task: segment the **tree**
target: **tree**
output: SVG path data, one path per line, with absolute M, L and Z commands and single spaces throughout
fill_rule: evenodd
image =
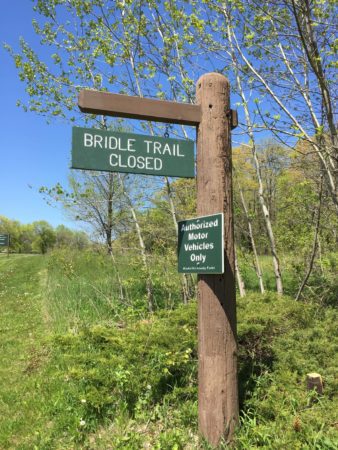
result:
M 33 224 L 22 224 L 18 221 L 9 219 L 3 216 L 0 216 L 0 233 L 10 234 L 10 247 L 11 251 L 21 253 L 28 253 L 32 252 L 32 244 L 35 238 L 35 232 Z
M 19 252 L 21 247 L 20 242 L 21 224 L 17 221 L 11 220 L 7 218 L 4 216 L 0 216 L 0 233 L 6 234 L 10 234 L 10 250 Z
M 263 294 L 265 291 L 263 280 L 263 276 L 258 256 L 252 225 L 252 221 L 247 206 L 243 192 L 238 180 L 237 179 L 238 188 L 240 196 L 242 206 L 245 216 L 247 224 L 249 237 L 252 251 L 254 259 L 254 265 L 257 277 L 258 277 L 260 290 Z M 237 268 L 238 278 L 238 284 L 241 285 L 240 277 L 239 275 L 239 271 Z
M 60 202 L 70 217 L 77 221 L 88 224 L 96 237 L 104 239 L 108 253 L 112 254 L 112 241 L 125 227 L 128 220 L 127 215 L 122 197 L 122 191 L 114 174 L 81 172 L 81 174 L 75 174 L 69 177 L 69 190 L 67 190 L 59 184 L 51 188 L 44 187 L 40 188 L 40 191 L 48 202 Z
M 235 57 L 243 89 L 256 107 L 249 107 L 255 114 L 255 119 L 247 131 L 255 131 L 268 130 L 280 140 L 289 144 L 300 138 L 310 144 L 319 161 L 333 202 L 338 207 L 337 190 L 337 130 L 334 118 L 334 79 L 336 67 L 335 55 L 336 50 L 334 17 L 337 13 L 337 4 L 329 0 L 289 0 L 269 1 L 263 3 L 253 0 L 247 2 L 237 1 L 206 1 L 210 10 L 208 24 L 208 40 L 204 41 L 206 46 L 222 60 L 226 66 L 233 65 Z M 228 42 L 232 42 L 231 49 Z
M 299 300 L 311 274 L 313 267 L 316 254 L 318 247 L 318 240 L 320 225 L 321 212 L 322 202 L 322 198 L 323 184 L 321 178 L 320 183 L 318 197 L 318 204 L 316 212 L 315 223 L 315 227 L 313 241 L 312 249 L 311 253 L 309 257 L 308 266 L 306 272 L 298 290 L 296 297 L 296 300 Z
M 52 227 L 47 222 L 42 220 L 43 221 L 37 221 L 32 223 L 34 230 L 35 238 L 32 244 L 32 249 L 36 251 L 40 252 L 45 255 L 49 249 L 53 247 L 56 239 L 55 233 Z
M 283 288 L 280 264 L 277 252 L 277 248 L 274 234 L 270 218 L 270 212 L 267 205 L 263 182 L 260 162 L 258 156 L 256 138 L 253 129 L 253 122 L 249 108 L 249 106 L 240 75 L 240 69 L 238 59 L 235 52 L 235 47 L 233 42 L 232 27 L 232 19 L 227 8 L 224 8 L 223 12 L 226 22 L 228 42 L 230 47 L 230 55 L 236 78 L 236 84 L 242 103 L 244 109 L 247 132 L 250 138 L 250 147 L 254 164 L 256 176 L 258 184 L 258 196 L 267 233 L 269 239 L 270 247 L 273 259 L 273 264 L 276 282 L 276 287 L 279 294 L 283 294 Z
M 139 243 L 140 251 L 146 277 L 146 287 L 147 295 L 148 311 L 152 313 L 154 310 L 154 302 L 153 283 L 147 254 L 142 231 L 137 215 L 137 213 L 135 209 L 130 195 L 126 187 L 123 177 L 119 174 L 119 179 L 122 193 L 126 200 L 128 204 L 129 208 L 136 231 Z
M 58 225 L 55 230 L 55 247 L 60 248 L 64 248 L 66 247 L 71 248 L 75 248 L 81 250 L 89 246 L 89 242 L 88 237 L 85 232 L 79 231 L 74 231 L 70 229 L 63 225 Z
M 18 221 L 12 220 L 0 215 L 0 233 L 7 233 L 11 235 L 10 243 L 10 247 L 12 251 L 20 253 L 30 253 L 34 251 L 45 253 L 50 249 L 55 248 L 64 248 L 62 247 L 75 248 L 81 250 L 89 246 L 89 240 L 87 234 L 82 231 L 72 230 L 63 225 L 59 225 L 55 229 L 47 222 L 42 220 L 34 222 L 30 224 L 23 224 Z

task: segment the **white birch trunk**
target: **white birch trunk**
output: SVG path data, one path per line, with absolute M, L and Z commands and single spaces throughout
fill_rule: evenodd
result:
M 240 295 L 242 298 L 246 296 L 245 285 L 242 277 L 241 274 L 238 263 L 237 254 L 235 250 L 235 267 L 236 277 Z
M 146 274 L 146 285 L 148 308 L 149 312 L 153 312 L 154 310 L 153 285 L 145 247 L 144 241 L 142 235 L 141 228 L 139 224 L 135 210 L 133 206 L 130 198 L 125 188 L 123 181 L 121 177 L 119 177 L 120 182 L 123 193 L 128 203 L 131 213 L 139 241 L 141 256 Z
M 261 293 L 264 293 L 265 291 L 262 272 L 260 265 L 256 247 L 253 232 L 251 220 L 248 211 L 243 192 L 239 183 L 238 181 L 238 183 L 239 191 L 242 204 L 245 215 L 247 222 L 250 241 L 254 257 L 254 265 L 256 273 L 257 276 L 259 280 L 259 284 Z
M 258 188 L 259 202 L 261 207 L 266 228 L 269 240 L 272 255 L 276 284 L 277 293 L 281 295 L 283 294 L 283 289 L 281 273 L 279 260 L 277 254 L 275 239 L 271 222 L 269 210 L 266 203 L 264 195 L 264 190 L 259 160 L 257 154 L 255 142 L 255 137 L 253 131 L 253 124 L 250 115 L 247 100 L 243 89 L 237 60 L 234 49 L 233 36 L 233 31 L 231 26 L 229 14 L 227 8 L 224 8 L 223 11 L 227 26 L 227 35 L 230 48 L 230 54 L 232 61 L 240 97 L 241 97 L 245 114 L 246 123 L 248 128 L 248 134 L 251 140 L 251 146 L 250 146 L 253 158 L 258 184 Z

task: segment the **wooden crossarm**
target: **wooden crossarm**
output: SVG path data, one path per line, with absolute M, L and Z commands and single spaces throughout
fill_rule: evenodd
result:
M 78 105 L 81 111 L 87 113 L 98 114 L 135 119 L 196 126 L 200 123 L 201 117 L 201 110 L 199 105 L 188 104 L 169 101 L 157 100 L 110 93 L 91 90 L 81 90 L 79 96 Z

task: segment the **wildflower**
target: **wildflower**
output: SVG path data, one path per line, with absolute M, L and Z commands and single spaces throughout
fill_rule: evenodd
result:
M 85 420 L 84 421 L 81 417 L 79 424 L 82 428 L 86 423 Z

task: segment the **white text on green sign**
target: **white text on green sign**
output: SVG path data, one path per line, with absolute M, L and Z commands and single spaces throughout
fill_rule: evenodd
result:
M 223 213 L 216 214 L 178 222 L 179 231 L 178 236 L 178 272 L 185 273 L 217 274 L 224 273 L 224 244 L 223 240 L 224 226 L 224 218 Z
M 195 176 L 194 159 L 194 145 L 193 141 L 175 139 L 134 134 L 130 133 L 73 127 L 72 144 L 72 168 L 76 169 L 132 173 L 191 178 Z
M 0 234 L 0 246 L 9 246 L 10 240 L 10 235 L 8 234 Z

